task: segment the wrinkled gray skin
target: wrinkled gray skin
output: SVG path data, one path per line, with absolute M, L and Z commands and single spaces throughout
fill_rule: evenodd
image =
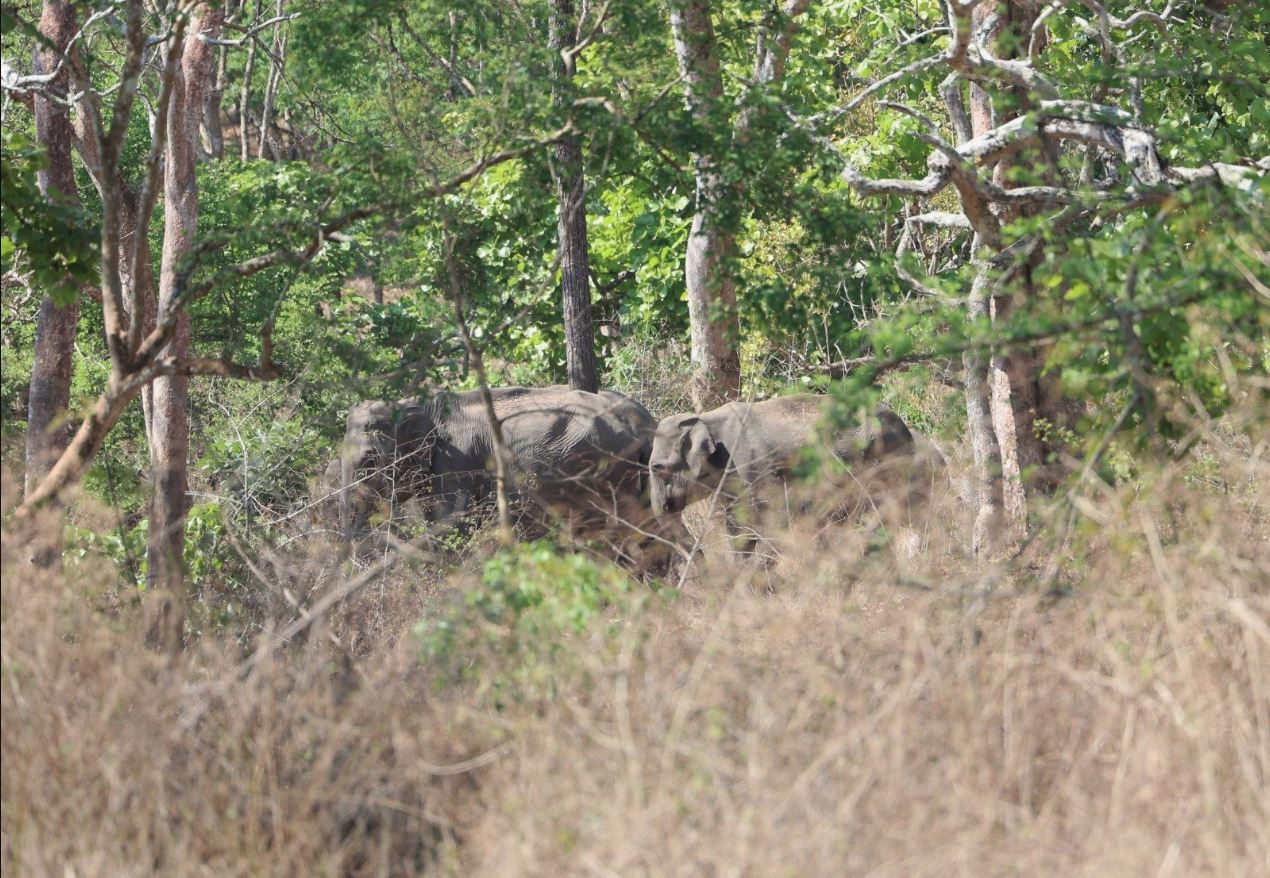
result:
M 561 520 L 576 534 L 612 530 L 616 519 L 643 528 L 659 529 L 646 497 L 646 469 L 655 421 L 641 404 L 612 390 L 595 394 L 552 385 L 544 388 L 509 387 L 492 389 L 495 408 L 513 463 L 511 485 L 523 531 L 539 532 L 548 519 Z M 406 399 L 393 403 L 369 401 L 356 404 L 349 413 L 342 455 L 341 523 L 348 537 L 364 537 L 372 509 L 388 500 L 395 506 L 413 499 L 421 501 L 429 521 L 445 521 L 493 499 L 496 490 L 493 435 L 479 390 Z
M 761 484 L 787 481 L 804 448 L 818 441 L 816 430 L 826 398 L 802 393 L 754 403 L 734 402 L 702 414 L 679 414 L 665 418 L 657 425 L 650 458 L 651 504 L 657 516 L 675 517 L 688 505 L 711 496 L 718 489 L 724 509 L 744 498 L 750 498 Z M 901 419 L 886 407 L 878 407 L 872 423 L 837 432 L 833 442 L 833 453 L 847 465 L 869 464 L 890 456 L 914 454 L 914 437 Z M 719 487 L 726 474 L 728 481 Z

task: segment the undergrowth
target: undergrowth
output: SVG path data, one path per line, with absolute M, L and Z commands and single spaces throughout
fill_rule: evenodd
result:
M 967 518 L 956 504 L 907 515 L 924 549 L 879 546 L 876 528 L 789 519 L 765 522 L 777 557 L 764 566 L 732 553 L 718 523 L 699 513 L 691 523 L 704 548 L 693 568 L 656 586 L 634 582 L 606 562 L 537 542 L 508 551 L 474 547 L 437 562 L 406 554 L 283 646 L 270 637 L 328 590 L 372 568 L 316 537 L 251 557 L 256 595 L 239 603 L 251 624 L 223 630 L 209 624 L 178 656 L 163 656 L 144 647 L 145 600 L 128 600 L 116 564 L 90 551 L 59 574 L 23 565 L 29 534 L 4 533 L 0 858 L 5 874 L 438 875 L 694 874 L 991 875 L 1260 875 L 1270 862 L 1270 481 L 1263 421 L 1229 419 L 1208 433 L 1184 462 L 1136 467 L 1139 477 L 1115 488 L 1096 478 L 1034 508 L 1034 540 L 1022 553 L 974 563 L 963 555 Z

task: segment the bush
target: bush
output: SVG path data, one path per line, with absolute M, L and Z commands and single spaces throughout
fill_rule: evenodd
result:
M 509 696 L 540 695 L 553 689 L 565 643 L 586 634 L 605 618 L 606 610 L 643 586 L 635 586 L 618 566 L 579 554 L 567 554 L 550 542 L 540 541 L 500 551 L 484 562 L 479 580 L 458 593 L 451 608 L 436 619 L 422 621 L 416 628 L 425 658 L 442 668 L 488 686 L 497 703 Z M 482 657 L 498 656 L 495 668 L 482 662 Z

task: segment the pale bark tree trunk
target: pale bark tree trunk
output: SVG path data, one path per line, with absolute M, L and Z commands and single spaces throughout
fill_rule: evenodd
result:
M 245 163 L 250 157 L 250 151 L 248 130 L 250 115 L 250 94 L 257 50 L 257 41 L 253 38 L 249 41 L 248 52 L 245 63 L 242 83 L 240 87 L 239 102 L 239 136 L 240 158 Z M 260 20 L 263 0 L 255 0 L 254 9 L 254 14 L 250 20 L 245 23 L 250 27 Z
M 691 360 L 694 366 L 692 394 L 695 409 L 708 410 L 740 396 L 739 322 L 736 302 L 735 283 L 730 264 L 735 242 L 732 224 L 725 216 L 727 192 L 719 171 L 717 150 L 708 148 L 694 156 L 695 210 L 685 257 L 685 281 L 688 300 L 691 337 Z M 688 108 L 701 125 L 719 127 L 721 120 L 722 81 L 709 0 L 675 0 L 671 6 L 672 30 Z
M 98 191 L 104 197 L 112 190 L 118 203 L 118 237 L 121 242 L 136 242 L 135 263 L 131 257 L 121 257 L 118 267 L 121 287 L 125 292 L 123 301 L 126 317 L 131 318 L 130 302 L 138 302 L 141 309 L 141 329 L 143 336 L 154 329 L 156 317 L 156 300 L 153 269 L 148 235 L 137 235 L 140 206 L 140 193 L 121 176 L 117 175 L 113 188 L 105 185 L 101 177 L 101 163 L 94 140 L 80 115 L 76 117 L 74 124 L 77 149 Z M 141 391 L 145 428 L 148 448 L 153 446 L 152 427 L 152 386 L 148 385 Z
M 1016 543 L 1026 537 L 1027 530 L 1027 504 L 1026 477 L 1037 472 L 1042 462 L 1042 450 L 1035 430 L 1038 368 L 1034 354 L 1025 348 L 1007 352 L 994 352 L 989 363 L 990 412 L 1000 454 L 1003 522 L 1005 529 L 1001 536 L 1006 543 Z M 998 56 L 1004 59 L 1017 58 L 1019 45 L 1025 47 L 1036 13 L 1017 0 L 1007 0 L 996 8 L 1001 18 L 992 39 Z M 1031 272 L 1026 264 L 1010 270 L 1008 277 L 1002 279 L 1007 293 L 990 299 L 991 317 L 994 324 L 1005 324 L 1014 306 L 1014 298 L 1028 294 Z M 999 125 L 1008 122 L 1027 106 L 1027 94 L 1015 88 L 1015 108 L 1008 116 L 1000 115 L 992 121 Z M 1011 186 L 1006 173 L 1007 165 L 1021 160 L 1016 156 L 995 169 L 994 182 L 1005 189 Z M 1028 211 L 1003 205 L 998 212 L 1001 223 L 1012 221 Z M 987 14 L 993 11 L 988 3 L 975 12 Z
M 972 532 L 971 549 L 976 556 L 989 553 L 1002 540 L 1003 493 L 1001 452 L 992 418 L 990 356 L 970 349 L 963 357 L 968 432 L 973 455 L 976 513 Z M 971 127 L 960 139 L 980 136 L 995 127 L 993 107 L 989 92 L 977 83 L 971 82 L 968 87 L 970 102 L 969 122 Z M 987 266 L 980 266 L 967 301 L 967 308 L 971 318 L 988 319 L 991 313 L 990 298 L 991 277 Z M 984 255 L 983 243 L 977 236 L 971 249 L 977 259 Z M 987 5 L 975 10 L 974 20 L 977 27 L 989 10 Z M 951 88 L 961 88 L 955 82 Z
M 570 388 L 594 392 L 599 388 L 595 351 L 591 298 L 584 167 L 580 141 L 576 134 L 569 134 L 560 140 L 555 149 L 557 163 L 558 233 L 562 297 L 562 309 L 565 334 L 568 379 Z M 570 82 L 573 72 L 572 60 L 567 61 L 561 51 L 573 46 L 577 39 L 577 24 L 571 0 L 552 0 L 549 46 L 555 53 L 554 66 L 553 99 L 558 107 L 566 110 L 571 96 Z
M 988 357 L 979 351 L 969 350 L 963 356 L 964 378 L 968 433 L 971 443 L 974 468 L 974 498 L 976 513 L 972 531 L 971 550 L 976 556 L 989 553 L 1001 536 L 1002 500 L 1001 455 L 991 417 L 988 378 Z M 983 319 L 989 316 L 988 295 L 989 276 L 982 271 L 973 283 L 967 306 L 971 318 Z
M 188 449 L 189 445 L 188 378 L 182 374 L 156 378 L 153 387 L 153 419 L 151 459 L 153 481 L 147 552 L 150 588 L 159 595 L 157 613 L 151 625 L 151 638 L 170 646 L 179 645 L 183 611 L 183 538 L 188 505 Z M 201 33 L 215 38 L 220 28 L 220 14 L 205 3 L 195 7 L 195 15 L 174 82 L 168 116 L 164 187 L 164 233 L 159 292 L 159 309 L 169 308 L 177 291 L 177 270 L 193 245 L 198 225 L 198 193 L 196 177 L 200 123 L 206 94 L 215 74 L 216 50 L 199 39 Z M 183 308 L 165 355 L 180 358 L 188 357 L 190 336 L 190 314 Z
M 26 457 L 25 489 L 28 494 L 36 487 L 70 442 L 70 424 L 66 419 L 72 370 L 72 355 L 79 309 L 78 299 L 64 306 L 56 305 L 50 296 L 44 296 L 38 313 L 29 399 Z M 37 94 L 34 101 L 37 140 L 45 149 L 47 164 L 37 177 L 40 191 L 48 200 L 71 206 L 79 206 L 72 157 L 74 131 L 66 108 Z M 60 49 L 65 49 L 78 27 L 73 6 L 60 0 L 45 0 L 39 27 L 39 32 Z M 34 68 L 37 73 L 44 73 L 58 62 L 52 52 L 42 52 L 37 49 L 34 54 Z M 64 72 L 51 85 L 64 92 L 68 77 Z M 37 560 L 56 563 L 59 553 L 55 551 Z
M 710 0 L 672 0 L 670 13 L 673 37 L 689 111 L 710 134 L 708 145 L 694 156 L 695 210 L 685 257 L 685 282 L 688 298 L 691 335 L 691 358 L 694 365 L 693 402 L 701 411 L 741 397 L 740 332 L 733 261 L 740 219 L 737 199 L 740 191 L 723 180 L 724 151 L 747 140 L 752 119 L 747 110 L 732 119 L 725 105 L 718 46 L 713 27 Z M 753 84 L 762 87 L 779 81 L 783 76 L 798 17 L 805 11 L 811 0 L 786 0 L 777 19 L 779 26 L 774 32 L 760 27 Z
M 280 21 L 274 27 L 271 58 L 260 124 L 260 133 L 257 152 L 258 158 L 279 158 L 269 141 L 270 128 L 277 92 L 283 72 L 286 53 L 286 34 L 285 23 Z M 275 13 L 279 18 L 283 15 L 284 0 L 278 0 Z

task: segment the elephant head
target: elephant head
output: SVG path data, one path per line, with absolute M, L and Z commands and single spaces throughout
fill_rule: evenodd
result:
M 395 403 L 365 401 L 354 405 L 349 413 L 341 456 L 340 524 L 347 537 L 355 539 L 366 534 L 372 511 L 382 502 L 395 504 L 427 492 L 436 442 L 436 423 L 427 408 L 411 399 Z
M 688 505 L 712 493 L 723 476 L 727 461 L 727 453 L 714 436 L 708 422 L 698 416 L 689 414 L 668 417 L 660 422 L 655 432 L 649 462 L 652 511 L 660 517 L 679 513 Z

